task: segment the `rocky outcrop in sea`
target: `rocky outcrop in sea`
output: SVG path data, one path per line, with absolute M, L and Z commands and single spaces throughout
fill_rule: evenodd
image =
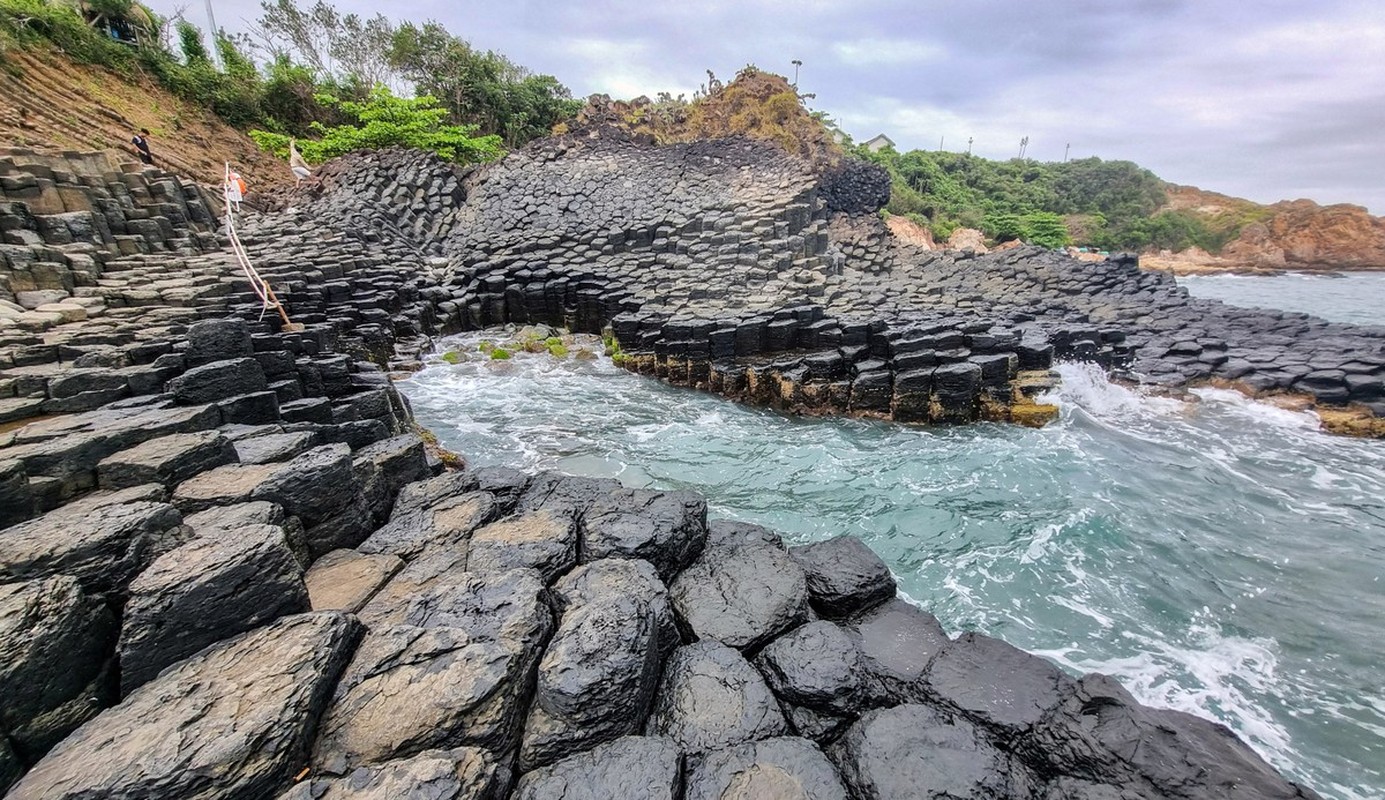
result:
M 415 362 L 439 332 L 540 320 L 591 333 L 608 327 L 630 368 L 777 407 L 940 421 L 1014 417 L 1055 356 L 1084 358 L 1188 381 L 1222 368 L 1210 332 L 1176 353 L 1160 351 L 1164 320 L 1193 319 L 1200 307 L 1164 280 L 1122 260 L 1100 271 L 1031 249 L 986 258 L 914 252 L 891 243 L 871 213 L 881 200 L 880 177 L 856 166 L 825 176 L 760 144 L 739 140 L 659 149 L 584 134 L 540 145 L 471 175 L 417 153 L 387 151 L 348 160 L 288 209 L 242 220 L 249 255 L 286 303 L 295 325 L 287 328 L 257 300 L 216 235 L 213 198 L 171 174 L 34 167 L 18 152 L 0 159 L 0 287 L 6 310 L 0 336 L 0 778 L 12 798 L 479 798 L 1316 797 L 1277 772 L 1221 724 L 1143 705 L 1104 675 L 1074 676 L 990 636 L 946 633 L 932 615 L 900 598 L 887 565 L 849 536 L 796 547 L 766 528 L 710 519 L 702 497 L 551 473 L 446 467 L 424 439 L 388 372 Z M 1273 375 L 1291 354 L 1348 353 L 1366 370 L 1339 368 L 1346 398 L 1378 396 L 1380 332 L 1246 311 L 1280 333 L 1260 335 Z M 1376 376 L 1376 390 L 1346 375 Z

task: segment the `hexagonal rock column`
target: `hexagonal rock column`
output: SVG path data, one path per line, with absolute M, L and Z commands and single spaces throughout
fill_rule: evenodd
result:
M 670 587 L 670 596 L 679 619 L 698 639 L 719 641 L 742 650 L 757 647 L 805 619 L 807 611 L 807 591 L 803 570 L 781 545 L 768 540 L 751 525 L 745 529 L 718 528 L 719 533 L 710 536 L 701 555 L 675 578 Z
M 113 657 L 116 619 L 103 604 L 86 596 L 72 576 L 56 576 L 28 582 L 0 585 L 0 727 L 29 760 L 34 759 L 114 699 L 102 680 Z
M 789 553 L 804 570 L 810 601 L 814 610 L 824 617 L 836 619 L 873 607 L 896 596 L 896 583 L 886 563 L 859 539 L 851 536 L 840 536 L 824 541 L 793 548 Z
M 815 621 L 798 627 L 771 642 L 760 653 L 754 662 L 780 701 L 795 729 L 802 735 L 820 742 L 826 741 L 859 716 L 865 699 L 863 666 L 857 642 L 849 633 L 831 621 Z
M 762 798 L 794 798 L 798 800 L 846 800 L 847 796 L 841 780 L 830 762 L 812 742 L 797 737 L 783 737 L 751 742 L 707 754 L 690 768 L 683 800 L 758 800 Z
M 404 798 L 426 798 L 430 800 L 504 800 L 509 782 L 508 770 L 498 767 L 492 754 L 484 749 L 467 747 L 448 750 L 429 750 L 411 758 L 395 760 L 377 767 L 360 767 L 345 778 L 310 778 L 279 796 L 278 800 L 400 800 Z
M 559 581 L 554 590 L 564 610 L 557 630 L 540 663 L 536 692 L 526 725 L 520 755 L 520 770 L 529 770 L 618 737 L 642 730 L 665 654 L 680 643 L 664 587 L 650 562 L 604 559 L 576 569 Z
M 703 753 L 750 741 L 784 735 L 788 729 L 777 701 L 760 675 L 737 651 L 717 642 L 707 641 L 685 646 L 675 651 L 666 664 L 648 726 L 649 733 L 669 736 L 687 754 Z
M 328 612 L 292 616 L 227 641 L 186 660 L 78 729 L 50 752 L 6 796 L 12 800 L 82 800 L 96 796 L 113 800 L 142 800 L 153 797 L 176 797 L 191 800 L 274 796 L 302 768 L 310 734 L 362 629 L 351 616 Z
M 512 800 L 609 800 L 614 797 L 626 800 L 674 800 L 680 796 L 681 753 L 672 741 L 664 737 L 626 736 L 524 774 L 516 785 Z
M 282 528 L 269 525 L 248 525 L 232 535 L 196 539 L 162 556 L 130 584 L 130 597 L 124 611 L 119 648 L 121 663 L 121 692 L 127 694 L 157 675 L 164 668 L 217 641 L 260 626 L 279 617 L 309 610 L 309 600 L 301 567 L 286 544 Z

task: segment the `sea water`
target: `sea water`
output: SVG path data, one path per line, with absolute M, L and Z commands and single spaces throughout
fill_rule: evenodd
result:
M 1385 272 L 1336 272 L 1332 273 L 1287 273 L 1270 276 L 1228 274 L 1184 276 L 1177 279 L 1179 285 L 1185 286 L 1193 296 L 1221 300 L 1241 306 L 1268 308 L 1305 312 L 1329 320 L 1364 325 L 1385 325 Z
M 1229 725 L 1274 765 L 1332 798 L 1385 797 L 1385 443 L 1321 434 L 1312 415 L 1280 410 L 1222 390 L 1197 390 L 1191 402 L 1152 396 L 1111 384 L 1089 366 L 1062 365 L 1061 418 L 1041 431 L 993 424 L 933 429 L 845 419 L 807 419 L 748 407 L 625 372 L 605 359 L 584 362 L 523 353 L 508 361 L 437 362 L 401 384 L 422 423 L 472 462 L 618 478 L 627 485 L 695 490 L 707 497 L 712 516 L 764 523 L 798 544 L 847 533 L 863 538 L 888 562 L 908 597 L 938 616 L 950 633 L 978 630 L 1049 658 L 1075 674 L 1094 670 L 1115 676 L 1146 704 L 1196 713 Z M 480 338 L 460 337 L 449 345 L 473 352 Z

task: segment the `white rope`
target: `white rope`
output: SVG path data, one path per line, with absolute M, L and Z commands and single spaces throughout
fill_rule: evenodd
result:
M 262 303 L 260 321 L 271 308 L 282 310 L 282 303 L 271 297 L 268 284 L 254 268 L 243 245 L 240 241 L 235 228 L 233 204 L 231 197 L 231 181 L 232 171 L 229 162 L 225 162 L 225 173 L 223 179 L 223 192 L 226 220 L 226 229 L 231 248 L 253 291 Z

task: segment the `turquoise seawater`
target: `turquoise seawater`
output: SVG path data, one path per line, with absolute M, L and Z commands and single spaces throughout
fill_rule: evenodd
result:
M 436 363 L 401 384 L 422 423 L 473 462 L 618 478 L 628 485 L 692 489 L 707 496 L 713 515 L 763 523 L 802 543 L 849 532 L 862 538 L 888 561 L 908 596 L 937 615 L 951 633 L 978 629 L 1045 656 L 1074 672 L 1099 671 L 1115 675 L 1145 703 L 1197 713 L 1227 723 L 1276 766 L 1333 798 L 1385 797 L 1385 444 L 1326 436 L 1310 415 L 1272 408 L 1221 390 L 1199 390 L 1193 402 L 1146 396 L 1108 383 L 1091 368 L 1064 365 L 1060 421 L 1040 431 L 992 424 L 936 430 L 853 420 L 791 418 L 626 373 L 605 360 L 581 363 L 522 353 L 509 362 Z M 476 337 L 458 339 L 455 347 L 474 351 Z
M 1385 272 L 1343 272 L 1339 273 L 1289 273 L 1272 276 L 1214 275 L 1206 276 L 1183 276 L 1176 280 L 1194 296 L 1221 300 L 1241 306 L 1280 309 L 1305 312 L 1330 320 L 1361 325 L 1385 325 Z

